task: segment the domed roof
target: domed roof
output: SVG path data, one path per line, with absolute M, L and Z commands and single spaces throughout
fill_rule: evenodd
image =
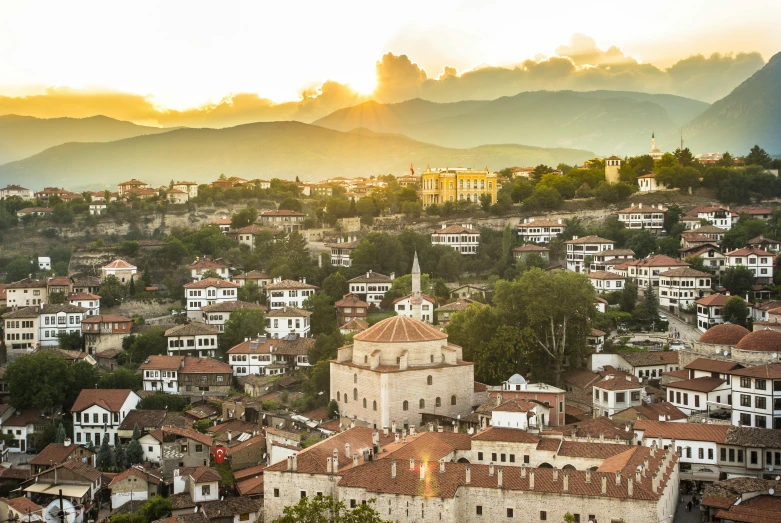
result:
M 511 384 L 527 384 L 527 380 L 520 375 L 518 374 L 514 374 L 508 379 L 508 383 Z
M 744 337 L 751 333 L 745 327 L 734 324 L 719 324 L 710 328 L 700 337 L 699 342 L 702 343 L 722 345 L 737 345 Z
M 369 328 L 355 335 L 353 339 L 357 341 L 369 342 L 388 343 L 420 342 L 442 340 L 447 339 L 447 334 L 422 321 L 403 316 L 395 316 L 381 321 Z
M 781 351 L 781 332 L 768 329 L 762 329 L 764 330 L 754 331 L 743 337 L 737 345 L 737 348 L 741 350 L 763 352 L 776 352 Z

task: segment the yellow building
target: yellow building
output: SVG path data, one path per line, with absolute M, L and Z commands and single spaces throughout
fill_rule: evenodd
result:
M 421 194 L 424 207 L 433 204 L 441 204 L 448 201 L 454 202 L 464 200 L 479 203 L 480 196 L 484 194 L 491 194 L 491 202 L 496 202 L 497 194 L 497 175 L 487 170 L 474 170 L 470 168 L 448 168 L 430 169 L 428 166 L 421 176 Z

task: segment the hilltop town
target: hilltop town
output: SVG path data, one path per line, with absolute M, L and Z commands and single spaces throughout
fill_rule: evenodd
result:
M 135 178 L 103 190 L 76 193 L 60 187 L 26 188 L 20 179 L 0 190 L 2 372 L 0 376 L 0 513 L 7 520 L 48 520 L 61 509 L 79 519 L 176 523 L 301 520 L 321 502 L 330 510 L 365 511 L 365 521 L 496 521 L 670 522 L 691 500 L 702 521 L 774 521 L 781 478 L 781 340 L 779 163 L 758 146 L 742 155 L 660 151 L 652 138 L 648 155 L 595 158 L 581 165 L 489 168 L 410 166 L 409 174 L 330 178 L 317 183 L 218 176 L 208 185 L 178 180 L 158 188 Z

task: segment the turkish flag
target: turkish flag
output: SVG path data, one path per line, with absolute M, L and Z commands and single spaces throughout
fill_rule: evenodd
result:
M 216 446 L 213 453 L 214 455 L 214 460 L 215 464 L 220 464 L 224 463 L 225 459 L 226 452 L 226 448 L 222 446 Z

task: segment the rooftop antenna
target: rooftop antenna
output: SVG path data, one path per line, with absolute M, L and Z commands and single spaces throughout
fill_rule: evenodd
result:
M 681 126 L 680 135 L 680 150 L 683 151 L 684 147 L 684 143 L 682 131 L 682 127 Z

